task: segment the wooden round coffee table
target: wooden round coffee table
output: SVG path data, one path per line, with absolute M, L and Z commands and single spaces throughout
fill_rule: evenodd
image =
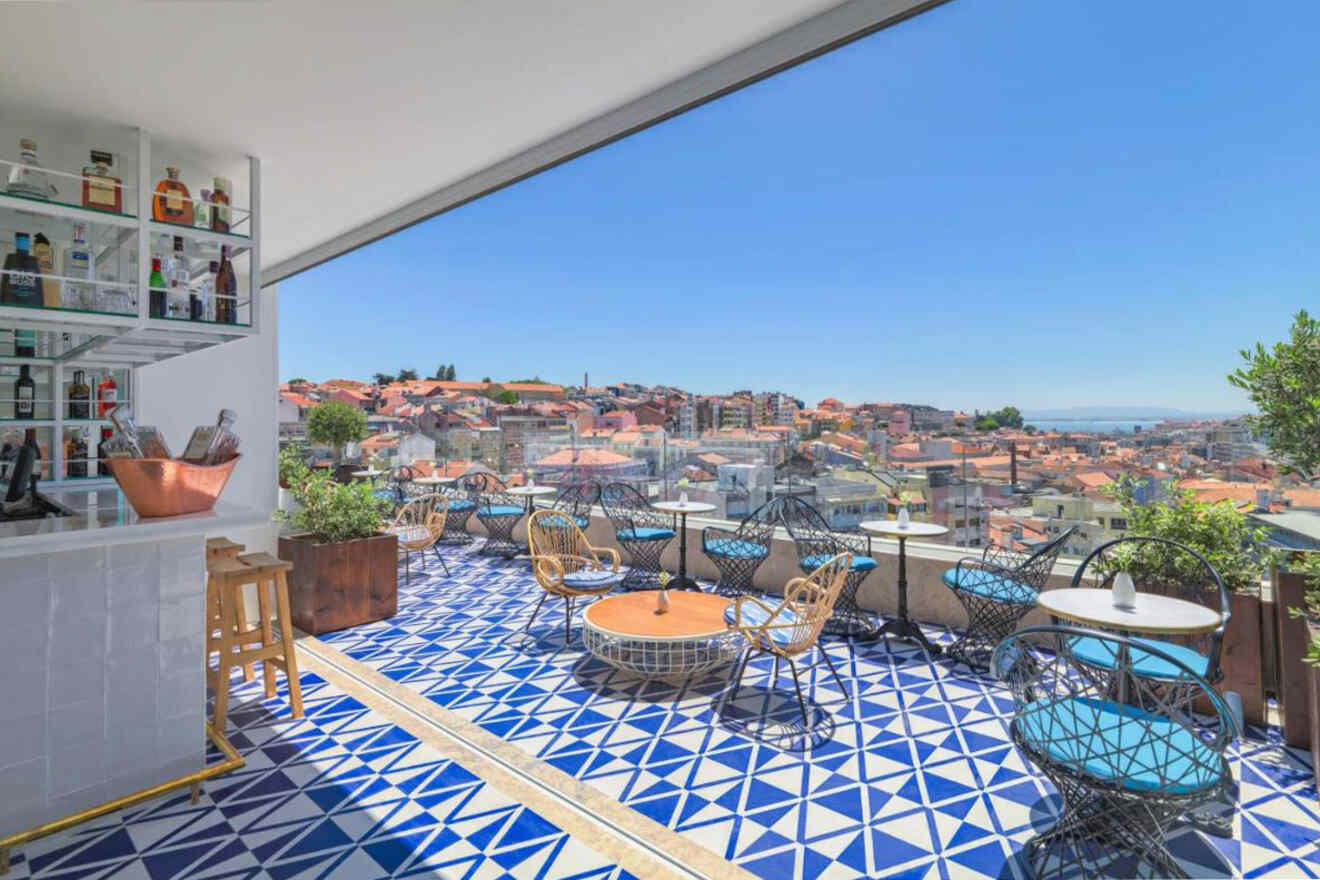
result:
M 698 592 L 669 592 L 669 611 L 657 614 L 658 591 L 639 591 L 607 597 L 592 604 L 584 613 L 583 638 L 589 653 L 615 667 L 648 678 L 686 677 L 706 672 L 730 662 L 739 651 L 741 636 L 727 627 L 722 615 L 731 601 L 724 597 Z

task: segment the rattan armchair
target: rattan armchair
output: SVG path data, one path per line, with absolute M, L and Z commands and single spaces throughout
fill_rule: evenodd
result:
M 981 557 L 965 557 L 942 575 L 942 580 L 965 607 L 968 617 L 967 627 L 961 637 L 946 649 L 947 655 L 974 668 L 984 669 L 999 642 L 1013 633 L 1022 619 L 1035 607 L 1038 593 L 1044 589 L 1054 565 L 1066 542 L 1077 529 L 1074 525 L 1030 554 L 994 545 L 987 546 Z
M 778 520 L 779 499 L 772 499 L 756 509 L 734 530 L 716 526 L 709 526 L 703 529 L 701 534 L 702 552 L 713 562 L 720 574 L 714 591 L 723 595 L 738 596 L 751 592 L 755 572 L 769 556 L 775 526 Z
M 828 560 L 809 575 L 792 579 L 786 584 L 782 601 L 773 605 L 755 596 L 741 595 L 725 611 L 725 623 L 745 637 L 747 645 L 731 680 L 732 688 L 738 686 L 752 655 L 756 653 L 770 654 L 774 659 L 772 685 L 777 683 L 781 660 L 787 660 L 793 675 L 796 692 L 805 728 L 811 727 L 794 658 L 815 647 L 825 660 L 841 692 L 847 693 L 828 653 L 818 645 L 819 636 L 832 613 L 852 565 L 852 554 L 844 552 Z
M 475 516 L 486 530 L 488 537 L 480 549 L 480 553 L 514 557 L 523 551 L 513 537 L 514 528 L 525 513 L 525 508 L 518 498 L 508 494 L 506 484 L 492 472 L 468 472 L 460 478 L 459 485 L 465 491 L 475 506 Z
M 431 549 L 449 576 L 447 564 L 435 544 L 443 532 L 448 500 L 442 495 L 427 495 L 410 501 L 403 505 L 384 530 L 397 535 L 399 551 L 405 562 L 405 582 L 411 582 L 411 559 L 414 552 L 424 555 L 426 550 Z
M 993 653 L 992 670 L 1014 693 L 1015 713 L 1009 729 L 1016 745 L 1052 782 L 1063 798 L 1062 813 L 1051 828 L 1026 842 L 1025 855 L 1036 878 L 1115 876 L 1187 877 L 1164 842 L 1168 826 L 1204 804 L 1232 798 L 1233 782 L 1225 747 L 1241 733 L 1241 721 L 1209 683 L 1172 654 L 1139 641 L 1112 634 L 1066 626 L 1031 627 L 1006 638 Z M 1100 645 L 1109 655 L 1160 663 L 1174 689 L 1127 672 L 1123 698 L 1115 699 L 1113 675 L 1073 652 L 1078 644 Z M 1210 707 L 1209 723 L 1166 699 L 1170 692 L 1193 695 Z
M 872 555 L 871 536 L 863 534 L 837 533 L 831 530 L 823 515 L 803 499 L 793 496 L 780 499 L 780 519 L 794 544 L 800 567 L 804 572 L 812 571 L 832 557 L 845 552 L 852 554 L 852 561 L 843 590 L 826 625 L 826 632 L 850 636 L 874 633 L 876 625 L 858 605 L 856 597 L 861 583 L 878 565 Z
M 521 633 L 526 634 L 548 596 L 553 596 L 565 599 L 565 643 L 571 638 L 571 624 L 574 601 L 579 598 L 603 595 L 622 582 L 619 552 L 611 548 L 597 548 L 590 546 L 584 533 L 566 512 L 550 509 L 535 511 L 528 520 L 528 539 L 534 575 L 543 592 Z
M 676 534 L 667 515 L 657 510 L 633 487 L 625 483 L 615 482 L 602 488 L 600 501 L 615 532 L 616 540 L 629 554 L 629 568 L 622 585 L 625 589 L 650 589 L 658 585 L 661 555 Z

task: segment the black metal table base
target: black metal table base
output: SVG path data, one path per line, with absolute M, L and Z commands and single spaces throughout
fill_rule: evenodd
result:
M 930 642 L 917 623 L 907 618 L 894 618 L 885 622 L 878 630 L 877 637 L 886 636 L 892 636 L 917 643 L 932 655 L 938 655 L 942 653 L 942 648 Z

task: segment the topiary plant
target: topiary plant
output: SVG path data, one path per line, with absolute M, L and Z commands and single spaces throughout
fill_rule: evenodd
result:
M 306 431 L 308 437 L 312 442 L 330 445 L 335 451 L 336 462 L 341 460 L 344 444 L 361 441 L 367 436 L 366 416 L 360 409 L 340 401 L 326 401 L 313 408 L 308 415 Z

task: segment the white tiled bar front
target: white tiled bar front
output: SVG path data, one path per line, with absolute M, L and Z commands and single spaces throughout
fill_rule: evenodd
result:
M 205 659 L 204 609 L 205 536 L 256 524 L 263 518 L 249 509 L 219 506 L 207 515 L 139 521 L 114 490 L 98 492 L 89 510 L 87 492 L 54 494 L 78 515 L 39 523 L 0 524 L 0 838 L 195 771 L 204 765 Z

